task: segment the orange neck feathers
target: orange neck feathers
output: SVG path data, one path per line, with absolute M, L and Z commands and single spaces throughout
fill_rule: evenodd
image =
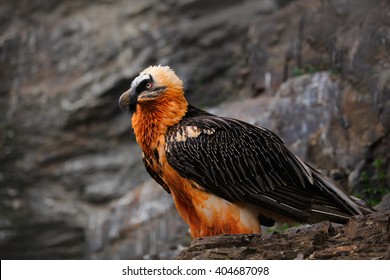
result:
M 136 138 L 136 140 L 142 148 L 142 150 L 146 152 L 150 151 L 157 146 L 158 138 L 166 132 L 169 127 L 177 124 L 187 111 L 188 103 L 184 97 L 184 93 L 181 87 L 176 88 L 174 87 L 168 87 L 167 89 L 161 97 L 155 100 L 140 102 L 137 105 L 136 111 L 132 117 L 132 124 Z

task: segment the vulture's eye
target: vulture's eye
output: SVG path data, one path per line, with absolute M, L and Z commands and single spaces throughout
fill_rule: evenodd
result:
M 145 85 L 146 89 L 149 89 L 153 87 L 153 84 L 150 82 L 149 82 Z

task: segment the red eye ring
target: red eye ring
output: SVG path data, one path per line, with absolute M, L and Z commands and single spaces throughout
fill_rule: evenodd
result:
M 147 90 L 148 89 L 152 88 L 153 84 L 149 82 L 149 84 L 148 82 L 145 86 Z

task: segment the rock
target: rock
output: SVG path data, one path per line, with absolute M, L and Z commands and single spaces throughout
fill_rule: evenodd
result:
M 389 212 L 379 212 L 365 217 L 361 216 L 357 216 L 351 219 L 347 225 L 338 225 L 326 222 L 289 229 L 280 233 L 276 233 L 259 235 L 224 235 L 212 237 L 201 238 L 193 240 L 190 247 L 182 251 L 177 259 L 241 259 L 312 259 L 345 259 L 349 260 L 354 259 L 389 259 L 388 255 L 390 236 L 389 228 L 390 216 Z
M 182 247 L 189 244 L 189 236 L 187 233 L 188 227 L 180 217 L 175 208 L 171 197 L 159 186 L 152 180 L 148 180 L 133 191 L 129 192 L 117 200 L 113 201 L 110 205 L 110 211 L 105 217 L 101 226 L 102 231 L 100 235 L 94 236 L 95 240 L 94 245 L 99 244 L 99 247 L 92 248 L 93 258 L 102 259 L 110 258 L 121 259 L 148 259 L 152 258 L 163 259 L 172 258 L 176 256 Z M 91 235 L 96 231 L 91 229 Z
M 381 202 L 377 205 L 376 206 L 375 208 L 378 210 L 383 211 L 389 211 L 390 209 L 390 193 L 387 194 L 382 197 L 382 198 Z
M 25 221 L 22 223 L 14 220 L 6 222 L 2 218 L 1 233 L 2 244 L 0 254 L 0 259 L 82 259 L 87 258 L 86 238 L 84 229 L 65 222 L 63 220 L 37 221 L 34 217 L 31 222 Z

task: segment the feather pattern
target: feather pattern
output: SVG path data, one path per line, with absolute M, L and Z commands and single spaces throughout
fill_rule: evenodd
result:
M 150 159 L 147 157 L 146 157 L 144 153 L 142 153 L 142 157 L 144 165 L 149 175 L 160 185 L 169 193 L 171 193 L 170 189 L 169 188 L 164 181 L 161 176 L 161 175 L 154 171 L 153 167 L 149 161 Z
M 168 129 L 165 138 L 166 159 L 171 166 L 183 177 L 194 181 L 207 191 L 232 202 L 243 202 L 258 206 L 265 209 L 271 210 L 301 222 L 314 221 L 326 218 L 338 222 L 345 222 L 353 215 L 362 214 L 362 210 L 343 189 L 331 180 L 312 168 L 290 152 L 284 145 L 283 141 L 269 130 L 234 119 L 219 117 L 203 111 L 189 105 L 187 113 L 179 123 Z M 189 128 L 196 129 L 197 133 L 190 135 Z

